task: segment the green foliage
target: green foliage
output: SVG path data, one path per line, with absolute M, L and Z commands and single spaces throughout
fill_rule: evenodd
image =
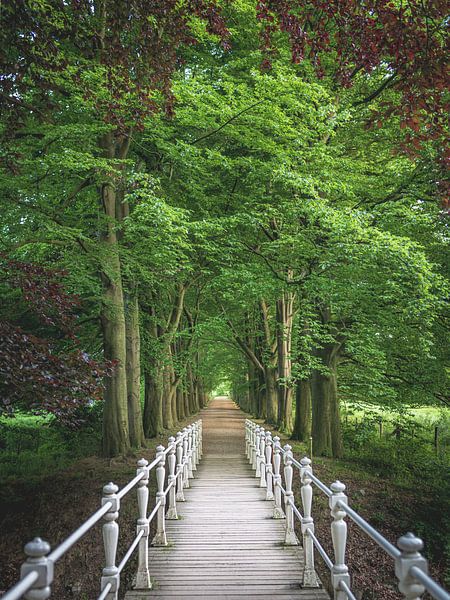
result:
M 7 498 L 9 493 L 9 485 L 22 480 L 30 483 L 37 481 L 51 473 L 64 468 L 80 458 L 95 454 L 99 451 L 101 439 L 101 421 L 102 403 L 97 403 L 91 407 L 83 409 L 79 416 L 83 419 L 83 424 L 78 430 L 68 429 L 64 426 L 58 425 L 52 417 L 45 418 L 19 413 L 12 417 L 0 417 L 0 474 L 2 481 L 2 489 L 0 493 Z

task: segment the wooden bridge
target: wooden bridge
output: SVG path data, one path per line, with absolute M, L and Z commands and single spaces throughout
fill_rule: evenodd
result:
M 308 600 L 329 598 L 328 594 L 319 589 L 301 589 L 303 570 L 303 552 L 299 546 L 284 546 L 284 521 L 272 519 L 273 505 L 265 501 L 266 490 L 260 486 L 245 456 L 244 415 L 228 398 L 217 398 L 202 412 L 204 456 L 189 489 L 185 492 L 186 502 L 177 506 L 181 520 L 167 523 L 167 536 L 171 543 L 169 547 L 154 547 L 150 549 L 149 562 L 155 582 L 154 589 L 147 592 L 137 590 L 126 594 L 126 600 L 143 600 L 149 598 L 196 598 L 204 600 L 217 598 L 300 599 Z
M 25 546 L 26 558 L 17 584 L 2 596 L 2 600 L 46 600 L 52 596 L 51 588 L 57 561 L 102 519 L 105 561 L 100 580 L 98 600 L 145 600 L 153 598 L 214 599 L 284 599 L 325 600 L 329 597 L 322 587 L 314 568 L 315 552 L 319 555 L 330 571 L 334 600 L 357 600 L 351 589 L 351 575 L 345 561 L 347 530 L 345 518 L 349 518 L 370 537 L 393 559 L 402 598 L 418 600 L 426 590 L 435 600 L 450 600 L 450 595 L 428 575 L 427 560 L 420 554 L 424 543 L 410 532 L 399 539 L 397 548 L 350 507 L 344 485 L 337 480 L 328 487 L 314 475 L 310 459 L 295 460 L 289 445 L 282 447 L 279 439 L 249 419 L 228 398 L 216 398 L 201 414 L 201 419 L 169 439 L 167 447 L 158 446 L 154 462 L 139 460 L 136 476 L 120 490 L 113 482 L 104 486 L 101 507 L 52 552 L 48 543 L 37 537 Z M 136 536 L 119 563 L 117 557 L 121 500 L 137 489 L 138 511 Z M 331 516 L 330 534 L 333 542 L 334 556 L 330 558 L 315 535 L 312 513 L 313 486 L 328 497 Z M 121 589 L 121 572 L 136 551 L 138 555 L 138 565 L 132 591 Z M 149 515 L 149 479 L 153 469 L 156 473 L 157 491 L 155 504 Z M 295 501 L 292 485 L 294 473 L 298 473 L 301 486 L 301 512 Z M 301 525 L 301 545 L 296 535 L 294 524 L 296 517 Z M 156 534 L 150 544 L 150 524 L 156 519 Z

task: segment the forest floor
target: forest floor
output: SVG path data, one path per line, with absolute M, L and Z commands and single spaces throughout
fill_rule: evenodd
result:
M 54 547 L 64 539 L 100 506 L 102 486 L 112 480 L 121 487 L 134 475 L 137 459 L 143 456 L 150 460 L 154 458 L 154 449 L 158 443 L 166 443 L 166 438 L 149 440 L 149 450 L 121 459 L 108 460 L 95 457 L 82 458 L 69 466 L 39 480 L 9 482 L 7 495 L 0 495 L 0 594 L 16 582 L 24 555 L 22 546 L 36 535 L 42 536 Z M 437 531 L 437 527 L 445 527 L 445 515 L 440 514 L 444 505 L 437 499 L 389 478 L 388 474 L 370 472 L 354 460 L 335 460 L 318 458 L 314 460 L 314 471 L 327 485 L 338 478 L 346 484 L 350 505 L 355 509 L 393 543 L 401 535 L 410 530 L 424 537 L 424 530 Z M 347 554 L 354 592 L 362 600 L 388 600 L 400 598 L 391 559 L 350 521 Z M 58 600 L 90 600 L 98 596 L 103 556 L 100 525 L 93 528 L 56 566 L 52 597 Z M 122 501 L 118 557 L 122 557 L 134 537 L 137 510 L 136 495 L 133 491 Z M 332 551 L 330 539 L 330 518 L 327 498 L 315 488 L 313 508 L 317 535 L 330 555 Z M 446 567 L 444 553 L 437 544 L 432 553 L 431 574 L 443 583 Z M 123 572 L 121 598 L 131 581 L 135 566 L 134 560 Z M 325 586 L 329 588 L 328 573 L 319 556 L 316 565 Z M 296 458 L 304 455 L 305 447 L 298 442 L 291 442 Z M 155 494 L 154 478 L 150 479 L 150 507 Z M 294 491 L 298 501 L 300 493 L 298 477 L 294 477 Z
M 413 486 L 405 485 L 389 478 L 388 474 L 372 473 L 363 468 L 354 460 L 315 458 L 313 463 L 315 475 L 328 485 L 337 480 L 345 483 L 350 506 L 354 509 L 395 546 L 399 537 L 410 530 L 426 540 L 425 551 L 430 560 L 430 574 L 443 585 L 448 584 L 445 580 L 449 569 L 442 541 L 446 536 L 442 528 L 448 528 L 448 517 L 444 508 L 449 499 L 427 496 Z M 346 558 L 351 576 L 351 589 L 360 600 L 391 600 L 403 598 L 397 589 L 398 581 L 395 575 L 393 560 L 355 524 L 347 517 L 348 533 Z M 327 497 L 314 485 L 313 510 L 316 535 L 329 555 L 333 556 L 330 527 L 332 521 Z M 329 570 L 318 555 L 316 567 L 324 584 L 331 593 Z M 303 444 L 290 441 L 297 460 L 305 455 Z M 294 491 L 297 505 L 301 506 L 299 477 L 294 477 Z M 297 520 L 297 536 L 301 539 L 300 525 Z M 441 531 L 439 540 L 432 536 L 435 531 Z

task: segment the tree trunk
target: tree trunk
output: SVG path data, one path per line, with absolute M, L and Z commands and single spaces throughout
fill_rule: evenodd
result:
M 312 418 L 311 411 L 311 380 L 299 380 L 296 387 L 296 402 L 295 423 L 291 438 L 297 440 L 307 442 L 311 435 L 311 422 Z
M 270 366 L 265 366 L 264 373 L 266 408 L 266 419 L 268 423 L 276 425 L 278 420 L 278 405 L 277 382 L 277 371 L 276 367 Z
M 145 394 L 144 411 L 144 416 L 143 420 L 144 424 L 144 431 L 146 438 L 151 438 L 161 434 L 163 431 L 162 404 L 162 386 L 161 375 L 157 366 L 153 372 L 147 371 L 144 373 L 145 377 L 145 385 L 144 390 Z
M 130 442 L 133 447 L 139 448 L 144 445 L 145 439 L 143 426 L 140 393 L 140 379 L 141 375 L 140 368 L 140 343 L 139 320 L 139 308 L 137 295 L 133 294 L 126 302 L 126 364 L 127 386 L 128 417 Z
M 292 348 L 292 334 L 293 322 L 294 294 L 287 292 L 277 301 L 276 308 L 277 332 L 278 382 L 277 381 L 278 392 L 278 426 L 280 430 L 289 433 L 293 430 L 293 413 L 292 409 L 293 399 L 293 390 L 291 378 L 292 368 L 291 354 Z
M 162 400 L 163 418 L 163 427 L 170 430 L 174 428 L 174 424 L 172 412 L 172 401 L 171 394 L 172 388 L 171 384 L 172 372 L 171 365 L 165 364 L 163 372 L 163 396 Z M 164 360 L 168 359 L 166 355 Z
M 343 449 L 339 406 L 337 390 L 337 367 L 341 345 L 337 343 L 327 345 L 317 353 L 328 371 L 323 373 L 314 370 L 312 380 L 312 425 L 313 449 L 315 454 L 338 457 L 342 455 Z
M 105 379 L 103 430 L 103 455 L 110 457 L 125 453 L 130 449 L 128 420 L 126 366 L 126 342 L 125 319 L 121 266 L 119 256 L 115 222 L 116 192 L 112 184 L 104 184 L 101 189 L 101 202 L 107 220 L 102 238 L 104 248 L 102 253 L 103 259 L 101 278 L 102 286 L 101 319 L 105 359 L 113 361 L 117 364 L 113 376 Z
M 331 355 L 329 364 L 330 372 L 330 419 L 331 435 L 332 451 L 333 457 L 343 457 L 343 444 L 341 422 L 337 380 L 337 368 L 339 360 L 339 345 Z
M 186 417 L 188 417 L 191 415 L 189 401 L 188 385 L 187 381 L 185 381 L 183 389 L 184 410 L 185 412 Z
M 315 369 L 312 374 L 311 390 L 312 392 L 312 426 L 313 448 L 313 455 L 332 456 L 331 436 L 330 415 L 329 377 Z
M 177 386 L 176 393 L 177 413 L 179 422 L 180 421 L 184 421 L 185 417 L 186 419 L 183 392 L 183 386 L 182 382 L 179 383 L 181 384 Z

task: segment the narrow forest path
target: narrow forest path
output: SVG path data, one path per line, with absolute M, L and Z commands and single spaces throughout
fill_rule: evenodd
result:
M 260 487 L 245 457 L 244 421 L 245 415 L 226 397 L 217 397 L 202 413 L 204 455 L 189 489 L 185 490 L 186 503 L 178 503 L 179 521 L 167 521 L 168 547 L 151 548 L 149 559 L 151 576 L 155 581 L 154 590 L 145 592 L 129 591 L 125 600 L 143 600 L 149 598 L 197 598 L 203 600 L 221 598 L 231 600 L 236 598 L 325 600 L 329 598 L 324 590 L 301 589 L 303 555 L 300 547 L 283 546 L 284 522 L 272 518 L 273 503 L 265 501 L 265 493 Z

